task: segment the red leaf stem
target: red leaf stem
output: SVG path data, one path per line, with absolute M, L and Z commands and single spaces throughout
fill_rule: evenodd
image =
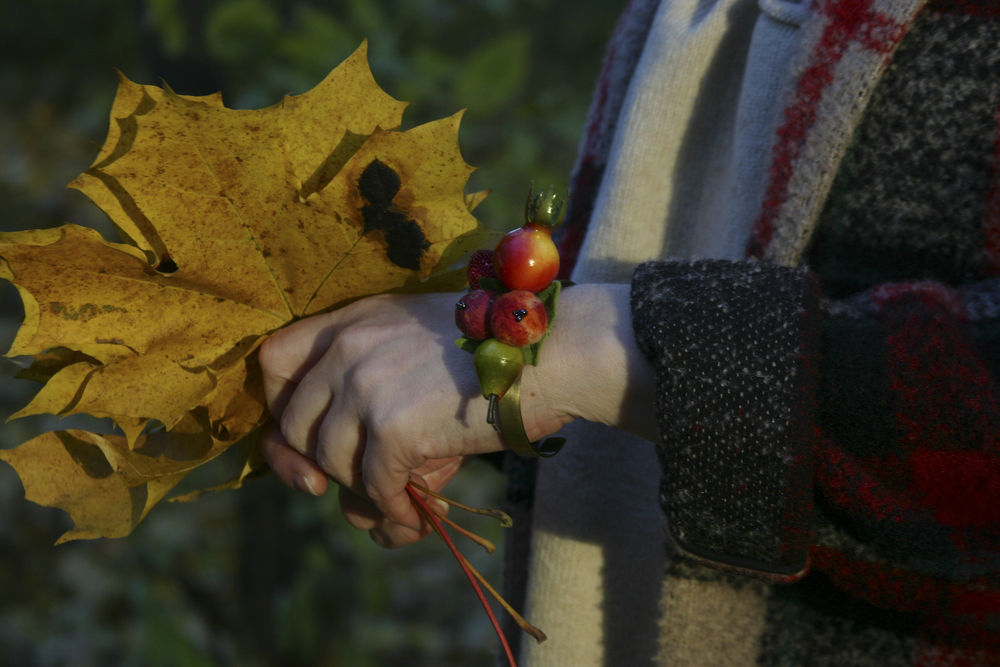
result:
M 462 567 L 463 571 L 470 582 L 496 633 L 506 656 L 510 667 L 517 667 L 516 663 L 508 642 L 482 590 L 472 567 L 459 551 L 445 530 L 436 514 L 429 509 L 427 505 L 411 485 L 407 484 L 406 489 L 418 510 L 428 520 Z

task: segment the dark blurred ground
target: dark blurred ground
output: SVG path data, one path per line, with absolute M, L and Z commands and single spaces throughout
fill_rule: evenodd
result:
M 177 92 L 193 94 L 222 90 L 229 107 L 262 107 L 308 89 L 367 38 L 375 78 L 393 96 L 411 102 L 405 123 L 411 125 L 467 108 L 460 139 L 467 162 L 479 167 L 468 189 L 492 188 L 495 192 L 477 212 L 486 223 L 501 229 L 516 226 L 528 181 L 566 181 L 604 44 L 622 2 L 537 0 L 281 2 L 277 0 L 88 0 L 80 2 L 37 0 L 0 5 L 0 230 L 50 227 L 69 221 L 98 228 L 111 239 L 114 234 L 99 210 L 65 184 L 90 164 L 104 136 L 118 68 L 138 83 L 168 83 Z M 27 504 L 15 473 L 0 463 L 0 666 L 65 665 L 491 665 L 494 644 L 489 626 L 455 563 L 437 540 L 387 553 L 341 521 L 333 492 L 318 501 L 288 492 L 272 478 L 188 505 L 161 504 L 130 538 L 50 545 L 69 525 L 63 513 Z M 484 464 L 469 469 L 449 491 L 471 504 L 498 505 L 504 481 Z M 8 377 L 12 369 L 0 360 L 0 420 L 24 405 L 35 386 Z M 7 349 L 22 313 L 16 292 L 5 283 L 0 290 L 0 347 Z M 9 448 L 56 424 L 52 419 L 33 418 L 0 425 L 0 447 Z M 492 582 L 499 581 L 499 558 L 468 550 L 468 555 Z M 501 542 L 500 528 L 472 521 L 477 530 Z

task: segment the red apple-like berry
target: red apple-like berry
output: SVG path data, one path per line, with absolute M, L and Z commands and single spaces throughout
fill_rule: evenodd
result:
M 480 289 L 476 289 L 463 296 L 456 304 L 455 317 L 456 324 L 465 336 L 474 340 L 483 340 L 491 336 L 489 326 L 492 302 L 495 296 L 493 292 Z
M 534 344 L 541 340 L 545 333 L 548 325 L 548 316 L 543 303 L 533 292 L 526 290 L 513 290 L 499 295 L 494 299 L 490 316 L 490 327 L 493 337 L 505 344 L 518 347 Z
M 470 258 L 467 272 L 469 284 L 471 289 L 478 289 L 480 286 L 480 280 L 485 277 L 496 278 L 496 274 L 494 268 L 494 251 L 487 249 L 481 249 L 474 252 Z
M 497 275 L 506 287 L 512 290 L 527 290 L 533 292 L 539 292 L 546 288 L 555 277 L 559 269 L 559 252 L 551 237 L 551 229 L 538 224 L 529 223 L 506 234 L 499 242 L 494 253 L 494 267 Z

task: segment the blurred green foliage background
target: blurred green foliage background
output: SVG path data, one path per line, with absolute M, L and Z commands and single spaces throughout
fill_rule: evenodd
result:
M 466 109 L 460 139 L 467 162 L 479 167 L 468 188 L 494 190 L 477 215 L 497 230 L 517 226 L 528 181 L 567 181 L 605 42 L 623 3 L 604 0 L 478 0 L 469 3 L 440 0 L 226 0 L 203 2 L 196 0 L 33 0 L 0 6 L 0 230 L 48 227 L 72 221 L 115 235 L 101 212 L 65 184 L 89 165 L 103 139 L 116 84 L 115 67 L 142 84 L 166 82 L 179 93 L 199 94 L 222 90 L 228 106 L 244 108 L 272 105 L 285 93 L 304 93 L 367 37 L 375 79 L 393 96 L 411 102 L 405 122 L 409 126 Z M 270 477 L 190 505 L 161 504 L 131 538 L 50 545 L 69 526 L 65 514 L 26 503 L 14 471 L 0 463 L 0 665 L 486 665 L 494 659 L 492 631 L 454 561 L 435 538 L 405 550 L 383 551 L 340 519 L 334 492 L 316 500 L 291 493 Z M 499 505 L 504 481 L 489 465 L 475 464 L 448 491 L 470 504 Z M 6 362 L 0 369 L 0 420 L 24 405 L 36 386 L 10 378 L 13 366 Z M 67 426 L 49 418 L 31 418 L 0 425 L 0 447 L 12 447 L 44 430 Z M 0 345 L 7 349 L 22 314 L 14 288 L 0 290 Z M 489 579 L 498 582 L 500 557 L 465 549 Z M 471 520 L 473 528 L 500 542 L 500 528 Z

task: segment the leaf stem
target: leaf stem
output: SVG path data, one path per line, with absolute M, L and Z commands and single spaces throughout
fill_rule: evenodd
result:
M 516 663 L 508 642 L 478 582 L 479 577 L 478 573 L 468 562 L 457 549 L 438 519 L 437 515 L 429 509 L 423 499 L 418 496 L 412 486 L 408 484 L 406 488 L 419 512 L 430 522 L 434 529 L 446 544 L 460 565 L 471 584 L 492 625 L 504 651 L 510 667 L 517 667 Z
M 492 542 L 473 532 L 463 527 L 450 519 L 446 516 L 441 514 L 437 514 L 438 518 L 454 530 L 476 544 L 483 548 L 487 553 L 491 554 L 495 552 L 496 548 Z
M 409 485 L 426 494 L 450 505 L 471 513 L 488 516 L 499 521 L 502 527 L 509 528 L 513 526 L 513 521 L 508 514 L 500 510 L 489 508 L 479 508 L 468 506 L 429 489 L 411 480 Z
M 535 638 L 537 642 L 541 643 L 547 639 L 546 634 L 540 629 L 529 622 L 514 609 L 465 558 L 462 554 L 458 554 L 459 558 L 469 567 L 471 572 L 479 581 L 482 585 L 512 617 L 520 628 L 525 632 Z

